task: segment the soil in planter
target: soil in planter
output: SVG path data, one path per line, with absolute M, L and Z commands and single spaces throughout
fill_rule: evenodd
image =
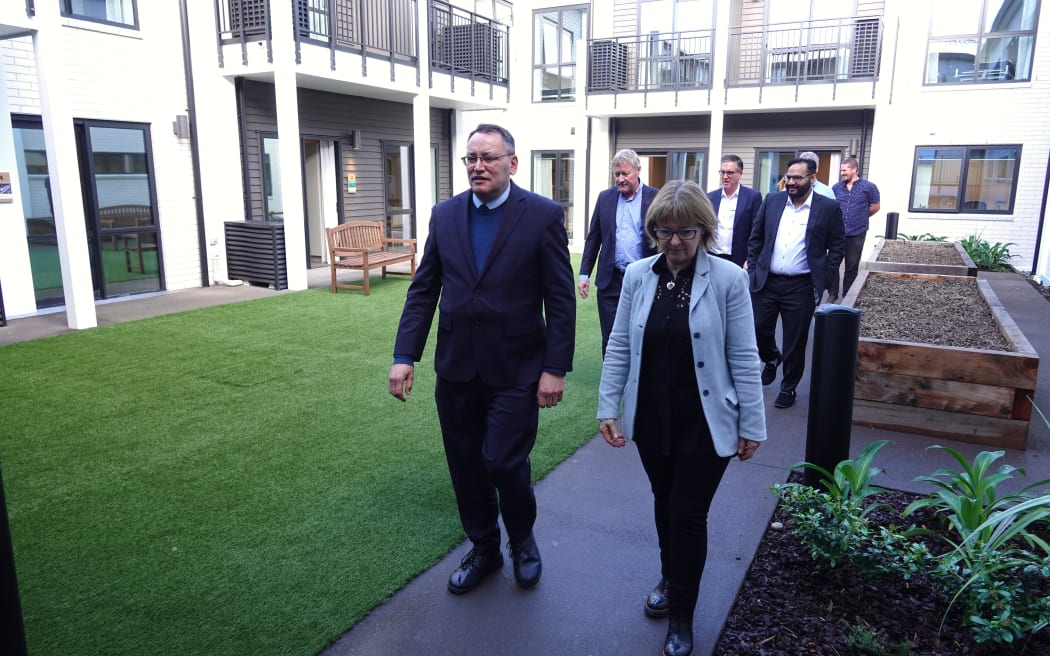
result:
M 973 279 L 961 278 L 922 279 L 884 275 L 868 275 L 862 291 L 858 296 L 855 305 L 861 312 L 861 336 L 866 338 L 998 351 L 1014 352 L 1015 350 L 998 329 L 996 321 Z
M 948 242 L 920 242 L 896 240 L 885 240 L 876 261 L 883 262 L 962 266 L 965 264 L 960 257 L 954 243 Z

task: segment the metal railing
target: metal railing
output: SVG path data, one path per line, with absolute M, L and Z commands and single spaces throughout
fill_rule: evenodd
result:
M 867 80 L 876 81 L 879 75 L 883 28 L 881 19 L 876 17 L 867 18 L 852 17 L 789 23 L 731 27 L 729 39 L 730 62 L 726 86 L 775 85 L 790 85 Z
M 603 38 L 591 39 L 588 44 L 588 93 L 609 93 L 647 91 L 674 91 L 711 88 L 712 29 L 685 32 L 657 33 L 633 37 Z
M 510 40 L 507 26 L 478 14 L 459 8 L 440 0 L 431 0 L 430 5 L 430 56 L 432 70 L 483 82 L 504 85 L 508 84 L 509 54 Z
M 221 66 L 223 45 L 238 41 L 242 47 L 242 60 L 247 64 L 247 43 L 263 40 L 267 45 L 268 61 L 272 62 L 272 35 L 271 12 L 286 9 L 292 10 L 297 63 L 300 57 L 302 43 L 311 43 L 327 47 L 331 54 L 331 68 L 336 69 L 336 51 L 351 52 L 410 63 L 418 62 L 417 15 L 417 0 L 283 0 L 215 0 L 215 11 L 218 28 L 218 41 Z

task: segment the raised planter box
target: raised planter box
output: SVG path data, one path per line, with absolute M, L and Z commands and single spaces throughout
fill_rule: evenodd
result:
M 973 283 L 987 304 L 1001 334 L 1014 347 L 1015 352 L 973 349 L 860 337 L 852 423 L 1010 449 L 1025 449 L 1032 408 L 1030 400 L 1036 387 L 1039 356 L 1003 307 L 986 281 L 973 277 Z M 928 279 L 932 282 L 945 277 L 902 273 L 862 271 L 843 304 L 854 308 L 870 276 L 892 276 Z
M 896 272 L 977 277 L 978 268 L 963 247 L 957 242 L 915 242 L 891 240 L 896 248 L 906 248 L 909 243 L 926 248 L 936 247 L 955 254 L 958 258 L 958 264 L 929 264 L 906 260 L 900 261 L 885 261 L 885 251 L 888 241 L 879 237 L 869 260 L 863 263 L 863 268 L 870 271 Z

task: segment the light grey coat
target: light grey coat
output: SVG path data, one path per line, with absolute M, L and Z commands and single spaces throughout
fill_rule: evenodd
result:
M 766 433 L 763 396 L 760 378 L 761 363 L 758 355 L 747 274 L 734 263 L 698 251 L 692 286 L 689 319 L 697 382 L 704 413 L 712 435 L 716 452 L 723 457 L 735 456 L 740 437 L 755 441 L 765 441 Z M 626 270 L 615 321 L 606 350 L 599 390 L 598 419 L 622 416 L 625 436 L 632 438 L 637 405 L 643 339 L 659 276 L 652 268 L 658 255 L 633 262 Z

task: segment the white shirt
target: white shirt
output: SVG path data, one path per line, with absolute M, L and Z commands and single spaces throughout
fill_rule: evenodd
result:
M 723 187 L 718 212 L 718 222 L 715 243 L 712 252 L 719 254 L 731 254 L 736 209 L 739 197 L 739 185 L 731 196 L 727 196 Z
M 773 249 L 770 269 L 771 273 L 782 275 L 798 275 L 810 273 L 808 262 L 805 249 L 806 243 L 806 233 L 813 194 L 812 190 L 801 206 L 796 208 L 789 197 L 782 214 Z

